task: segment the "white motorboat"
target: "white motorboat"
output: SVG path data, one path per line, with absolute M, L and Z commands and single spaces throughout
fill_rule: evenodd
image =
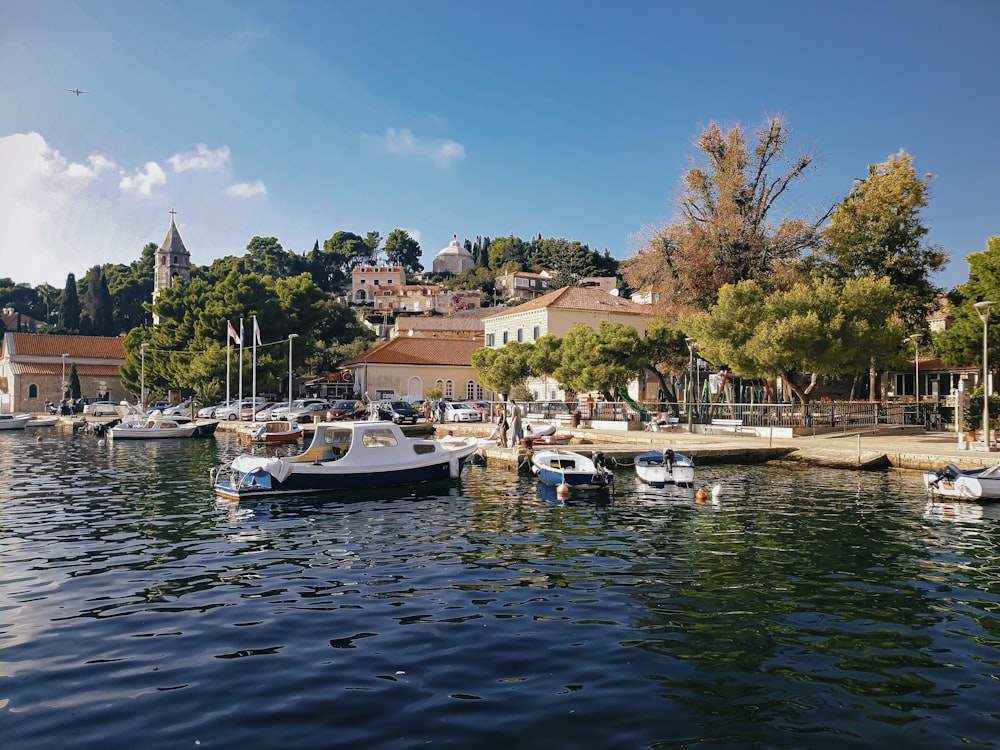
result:
M 234 500 L 290 494 L 301 494 L 378 488 L 459 478 L 463 464 L 480 448 L 475 438 L 451 438 L 447 441 L 407 437 L 396 423 L 389 421 L 359 421 L 355 422 L 322 422 L 317 424 L 311 444 L 303 453 L 291 456 L 271 457 L 240 455 L 228 465 L 212 471 L 213 488 L 218 496 Z
M 32 415 L 27 413 L 23 414 L 5 414 L 0 414 L 0 430 L 7 430 L 24 429 L 30 420 Z
M 639 455 L 634 462 L 637 478 L 653 487 L 664 487 L 670 485 L 682 487 L 693 487 L 695 471 L 693 462 L 690 458 L 668 448 L 664 450 L 650 451 Z
M 254 443 L 261 443 L 270 444 L 295 442 L 303 435 L 303 427 L 294 421 L 284 420 L 272 420 L 254 425 L 250 425 L 241 432 L 244 439 Z
M 936 471 L 923 472 L 924 486 L 931 495 L 961 499 L 995 501 L 1000 499 L 1000 464 L 987 468 L 963 471 L 951 463 Z
M 108 435 L 112 440 L 133 439 L 172 439 L 192 437 L 200 428 L 194 423 L 182 423 L 172 418 L 163 417 L 161 412 L 155 411 L 144 421 L 127 419 L 107 430 Z
M 566 485 L 571 489 L 599 489 L 609 487 L 613 482 L 615 475 L 605 467 L 603 453 L 595 452 L 589 457 L 579 453 L 557 449 L 547 449 L 534 452 L 531 459 L 531 469 L 544 484 L 558 486 Z
M 33 417 L 27 422 L 26 427 L 42 427 L 55 426 L 58 421 L 58 417 L 52 416 L 47 417 Z

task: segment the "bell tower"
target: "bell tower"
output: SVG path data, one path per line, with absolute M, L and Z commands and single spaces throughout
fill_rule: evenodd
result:
M 154 306 L 161 291 L 172 287 L 177 279 L 190 280 L 190 255 L 183 242 L 175 225 L 174 218 L 177 212 L 171 208 L 171 223 L 165 238 L 155 254 L 155 260 L 153 302 Z M 158 325 L 159 319 L 154 310 L 153 323 Z

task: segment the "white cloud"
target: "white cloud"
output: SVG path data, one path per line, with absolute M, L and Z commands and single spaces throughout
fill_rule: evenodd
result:
M 196 144 L 196 153 L 176 154 L 167 160 L 172 166 L 175 172 L 179 173 L 191 170 L 219 170 L 228 167 L 231 162 L 231 152 L 229 146 L 222 146 L 213 151 L 203 144 Z
M 151 195 L 154 186 L 166 183 L 166 175 L 163 169 L 155 162 L 149 161 L 131 177 L 123 173 L 119 185 L 123 192 L 137 192 L 146 196 Z
M 391 128 L 385 134 L 384 145 L 388 153 L 396 155 L 409 156 L 414 156 L 427 159 L 437 166 L 446 167 L 465 158 L 465 149 L 461 144 L 453 140 L 441 139 L 420 139 L 414 136 L 412 132 L 407 129 L 396 130 Z
M 259 195 L 266 195 L 267 191 L 263 182 L 257 179 L 256 181 L 243 183 L 237 183 L 230 186 L 225 191 L 227 195 L 240 198 L 247 198 Z

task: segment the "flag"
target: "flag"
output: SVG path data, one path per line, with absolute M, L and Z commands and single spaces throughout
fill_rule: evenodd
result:
M 253 328 L 254 340 L 257 345 L 262 345 L 260 329 L 258 328 L 256 315 L 253 320 Z
M 228 332 L 228 336 L 237 344 L 241 343 L 241 340 L 235 329 L 232 325 L 231 322 L 227 321 Z
M 242 348 L 245 337 L 244 324 L 241 318 L 240 325 L 239 342 Z

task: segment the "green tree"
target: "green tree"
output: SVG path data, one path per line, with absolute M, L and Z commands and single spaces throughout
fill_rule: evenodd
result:
M 507 394 L 516 385 L 523 384 L 532 373 L 529 358 L 533 345 L 517 342 L 510 342 L 502 348 L 481 347 L 472 354 L 471 364 L 476 369 L 480 382 L 486 389 L 499 393 Z
M 803 405 L 808 404 L 809 396 L 820 376 L 838 376 L 859 371 L 873 361 L 877 366 L 899 361 L 905 326 L 894 310 L 894 292 L 888 280 L 866 277 L 839 282 L 830 279 L 794 285 L 790 290 L 767 294 L 758 283 L 750 281 L 722 287 L 716 304 L 707 312 L 691 316 L 683 324 L 697 340 L 701 357 L 742 377 L 773 379 L 780 376 Z
M 283 278 L 300 273 L 305 269 L 305 261 L 301 256 L 297 256 L 285 250 L 276 238 L 254 236 L 247 246 L 248 269 L 255 273 L 262 275 L 269 275 L 276 279 Z
M 785 155 L 789 130 L 782 118 L 771 118 L 757 130 L 752 144 L 741 126 L 724 130 L 713 122 L 695 142 L 701 158 L 684 176 L 674 223 L 650 232 L 646 244 L 630 265 L 625 280 L 636 289 L 655 283 L 663 304 L 704 310 L 714 303 L 722 285 L 753 279 L 768 290 L 787 285 L 789 277 L 795 278 L 802 253 L 818 246 L 818 226 L 824 219 L 785 218 L 773 223 L 772 219 L 789 190 L 806 176 L 815 160 L 808 152 L 791 159 Z
M 886 276 L 897 291 L 898 312 L 912 331 L 925 331 L 928 314 L 941 290 L 930 282 L 930 275 L 945 265 L 946 257 L 939 247 L 925 245 L 924 240 L 929 230 L 922 221 L 921 212 L 928 204 L 930 175 L 918 178 L 911 155 L 901 151 L 884 162 L 868 166 L 868 176 L 863 180 L 856 180 L 850 194 L 836 206 L 823 233 L 826 244 L 824 270 L 838 278 L 857 278 L 865 276 Z
M 147 243 L 142 249 L 139 259 L 128 264 L 105 265 L 104 272 L 112 302 L 116 333 L 123 333 L 139 326 L 148 327 L 151 323 L 150 307 L 154 283 L 155 253 L 158 247 L 157 243 Z
M 82 389 L 76 363 L 75 362 L 71 364 L 68 380 L 68 398 L 78 399 L 82 397 Z
M 968 281 L 949 294 L 950 309 L 953 319 L 948 329 L 933 335 L 933 344 L 946 366 L 965 366 L 971 363 L 982 363 L 982 347 L 983 325 L 974 304 L 981 301 L 992 301 L 1000 303 L 1000 236 L 989 238 L 986 251 L 970 254 L 967 258 L 970 270 Z M 991 311 L 991 324 L 988 329 L 988 357 L 990 362 L 1000 362 L 1000 326 L 994 324 L 1000 320 L 1000 306 Z
M 690 353 L 686 342 L 687 336 L 682 328 L 672 325 L 662 318 L 651 320 L 646 328 L 642 351 L 647 370 L 655 376 L 666 399 L 671 405 L 674 415 L 678 414 L 677 395 L 668 377 L 681 375 L 686 372 L 690 363 Z
M 615 391 L 626 386 L 644 368 L 642 340 L 633 326 L 601 321 L 599 331 L 594 331 L 590 326 L 581 323 L 574 326 L 563 339 L 560 349 L 561 354 L 559 367 L 552 374 L 565 388 L 574 393 L 597 390 L 603 392 L 609 400 L 614 399 Z
M 81 331 L 90 335 L 103 336 L 114 336 L 117 332 L 114 317 L 113 304 L 102 266 L 94 266 L 88 272 L 84 281 L 85 290 L 82 302 L 83 313 L 81 317 Z
M 60 302 L 58 321 L 59 328 L 66 332 L 79 332 L 81 311 L 75 275 L 70 273 L 67 278 Z
M 373 263 L 375 252 L 361 236 L 350 232 L 338 231 L 329 239 L 325 241 L 321 251 L 311 253 L 309 259 L 314 282 L 323 290 L 330 293 L 338 292 L 344 284 L 349 282 L 351 272 L 355 266 Z
M 389 235 L 385 243 L 385 249 L 388 265 L 402 266 L 406 274 L 417 274 L 423 271 L 423 267 L 420 261 L 422 251 L 418 242 L 409 235 L 405 230 L 395 229 Z

